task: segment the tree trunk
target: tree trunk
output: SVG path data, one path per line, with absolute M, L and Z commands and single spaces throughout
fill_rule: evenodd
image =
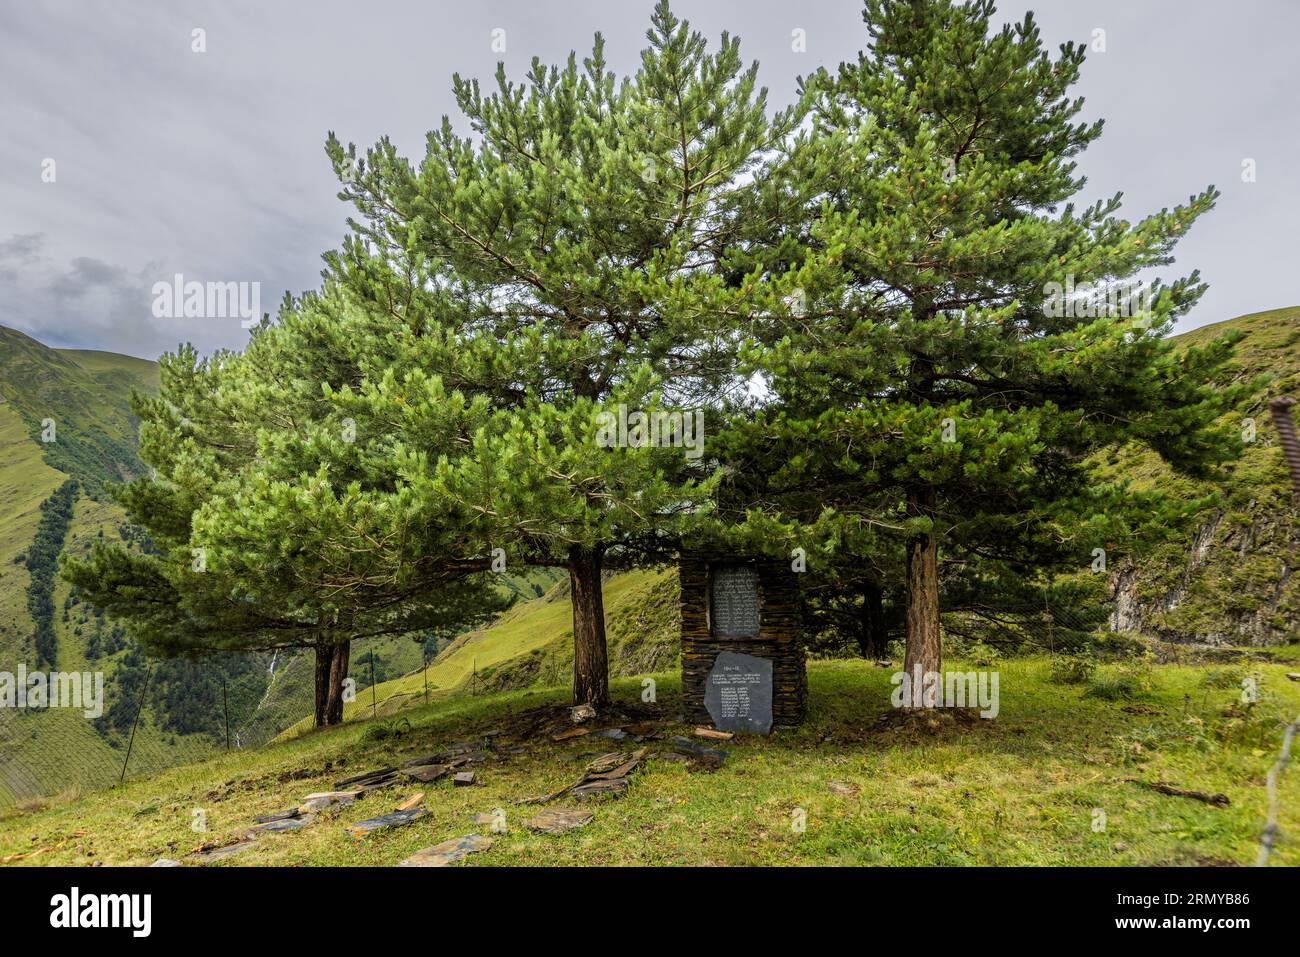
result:
M 610 704 L 605 627 L 601 581 L 602 547 L 588 548 L 575 545 L 570 549 L 568 567 L 570 575 L 575 653 L 573 696 L 574 704 L 589 704 L 599 709 Z
M 932 532 L 916 536 L 909 541 L 907 559 L 906 650 L 904 669 L 912 686 L 911 707 L 923 707 L 922 688 L 916 685 L 918 670 L 921 678 L 930 673 L 939 674 L 941 662 L 938 571 L 937 566 L 938 537 Z M 909 495 L 909 512 L 914 515 L 927 514 L 933 500 L 931 492 Z
M 331 645 L 331 653 L 328 684 L 328 694 L 324 724 L 329 725 L 337 725 L 343 721 L 344 683 L 348 672 L 350 652 L 350 641 L 345 640 Z
M 315 695 L 314 721 L 316 728 L 325 725 L 329 692 L 329 680 L 332 655 L 332 646 L 323 642 L 315 646 L 315 663 L 314 686 Z
M 868 580 L 863 586 L 863 601 L 859 635 L 860 652 L 863 658 L 873 660 L 883 658 L 887 652 L 887 641 L 883 602 L 883 588 L 876 582 Z

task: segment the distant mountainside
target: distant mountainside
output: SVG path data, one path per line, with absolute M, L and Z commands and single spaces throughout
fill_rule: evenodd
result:
M 1202 327 L 1176 338 L 1178 342 L 1191 347 L 1231 330 L 1243 332 L 1235 357 L 1224 372 L 1223 384 L 1264 376 L 1264 387 L 1244 400 L 1225 418 L 1243 437 L 1243 456 L 1229 468 L 1229 479 L 1216 483 L 1196 482 L 1172 475 L 1153 455 L 1124 452 L 1111 458 L 1110 467 L 1131 479 L 1136 486 L 1158 485 L 1190 497 L 1217 491 L 1220 502 L 1202 514 L 1196 531 L 1186 539 L 1168 542 L 1115 571 L 1112 582 L 1115 604 L 1111 626 L 1178 642 L 1260 646 L 1300 640 L 1300 518 L 1267 404 L 1270 398 L 1285 394 L 1300 399 L 1300 306 L 1249 315 Z
M 123 629 L 80 603 L 56 574 L 58 554 L 65 549 L 87 551 L 96 537 L 117 536 L 125 524 L 123 512 L 107 497 L 105 485 L 143 472 L 136 450 L 137 425 L 129 404 L 131 389 L 156 390 L 157 364 L 110 353 L 51 349 L 21 333 L 0 326 L 0 670 L 14 672 L 20 662 L 30 669 L 104 671 L 108 706 L 124 696 L 113 691 L 130 670 L 129 641 Z M 49 793 L 74 784 L 110 780 L 122 762 L 118 737 L 74 711 L 0 709 L 0 806 L 32 794 Z M 148 769 L 174 763 L 175 747 L 146 719 L 132 759 Z M 117 712 L 119 721 L 135 709 L 123 701 Z
M 40 446 L 46 464 L 78 480 L 85 494 L 101 499 L 105 482 L 122 481 L 142 473 L 143 467 L 138 458 L 136 438 L 138 423 L 130 409 L 131 390 L 157 392 L 158 370 L 155 362 L 104 352 L 52 349 L 17 331 L 0 327 L 0 394 L 21 417 L 32 440 Z M 43 441 L 43 432 L 53 436 L 53 441 Z

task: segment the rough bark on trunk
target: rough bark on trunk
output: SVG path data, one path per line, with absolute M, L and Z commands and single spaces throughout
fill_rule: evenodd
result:
M 605 627 L 601 581 L 602 549 L 573 546 L 569 553 L 568 569 L 570 576 L 575 651 L 573 695 L 574 704 L 589 704 L 599 709 L 610 704 Z
M 343 717 L 343 701 L 344 683 L 348 672 L 350 652 L 350 641 L 344 640 L 331 645 L 330 664 L 328 682 L 328 692 L 324 724 L 329 725 L 341 724 Z
M 939 674 L 941 663 L 939 592 L 937 561 L 938 542 L 936 535 L 931 532 L 913 537 L 907 545 L 906 650 L 904 669 L 910 680 L 915 680 L 918 669 L 922 678 L 928 673 Z M 913 514 L 926 514 L 932 500 L 928 494 L 909 495 L 909 511 Z M 912 688 L 912 707 L 924 707 L 920 688 Z
M 883 658 L 886 653 L 887 644 L 883 602 L 883 588 L 875 581 L 867 581 L 863 587 L 863 601 L 859 637 L 860 652 L 863 658 L 873 660 Z
M 326 716 L 328 700 L 330 667 L 332 656 L 332 646 L 326 643 L 322 643 L 315 646 L 314 700 L 314 723 L 317 728 L 326 724 Z

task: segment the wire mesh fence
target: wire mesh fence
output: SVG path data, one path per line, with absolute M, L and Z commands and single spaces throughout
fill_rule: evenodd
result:
M 131 778 L 206 759 L 225 751 L 260 747 L 299 723 L 310 724 L 314 706 L 313 669 L 308 655 L 294 654 L 269 661 L 249 660 L 244 668 L 232 669 L 230 660 L 185 661 L 180 672 L 175 661 L 146 661 L 141 676 L 132 681 L 104 680 L 98 701 L 92 708 L 89 693 L 77 708 L 49 700 L 25 702 L 25 706 L 0 708 L 0 810 L 63 793 L 91 791 Z M 95 672 L 81 675 L 93 681 Z M 261 672 L 250 676 L 249 667 Z

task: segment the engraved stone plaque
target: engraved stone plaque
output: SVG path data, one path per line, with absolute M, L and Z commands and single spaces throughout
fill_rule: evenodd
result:
M 712 577 L 711 614 L 711 632 L 716 637 L 753 637 L 759 635 L 759 609 L 758 576 L 754 567 L 747 565 L 719 565 L 714 567 Z
M 772 725 L 773 665 L 771 660 L 724 650 L 717 655 L 705 687 L 705 705 L 717 730 L 733 732 L 769 733 Z

